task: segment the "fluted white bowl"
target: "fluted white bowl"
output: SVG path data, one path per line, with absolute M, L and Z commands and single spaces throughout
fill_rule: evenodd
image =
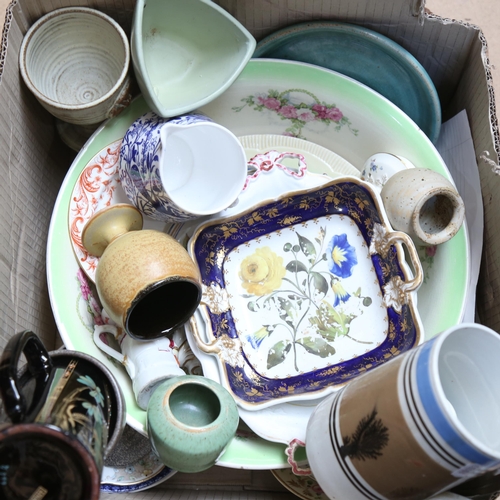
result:
M 117 22 L 107 15 L 97 10 L 83 7 L 68 7 L 54 10 L 42 17 L 31 26 L 23 40 L 20 52 L 20 71 L 23 79 L 29 89 L 43 106 L 56 117 L 64 121 L 80 125 L 86 125 L 98 123 L 116 114 L 128 99 L 130 51 L 127 36 Z

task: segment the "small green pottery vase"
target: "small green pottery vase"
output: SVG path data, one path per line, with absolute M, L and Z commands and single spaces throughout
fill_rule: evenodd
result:
M 153 448 L 160 459 L 167 466 L 180 472 L 193 473 L 202 471 L 214 465 L 234 436 L 239 422 L 239 415 L 236 403 L 228 391 L 219 384 L 209 379 L 199 376 L 186 375 L 172 378 L 159 385 L 151 397 L 147 409 L 147 418 L 148 434 Z

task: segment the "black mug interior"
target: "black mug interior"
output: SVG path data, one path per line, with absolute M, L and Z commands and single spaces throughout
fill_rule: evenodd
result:
M 139 294 L 133 302 L 128 312 L 125 328 L 128 334 L 137 340 L 149 340 L 162 337 L 184 324 L 193 315 L 201 300 L 201 288 L 198 282 L 187 279 L 171 278 L 158 282 L 148 287 Z

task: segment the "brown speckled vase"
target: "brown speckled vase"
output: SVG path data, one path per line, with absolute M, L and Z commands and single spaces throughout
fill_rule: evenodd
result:
M 92 253 L 94 240 L 99 240 L 103 249 L 96 271 L 95 282 L 100 300 L 109 317 L 132 337 L 138 340 L 149 340 L 167 335 L 186 322 L 196 309 L 201 299 L 200 275 L 197 267 L 183 246 L 170 236 L 162 232 L 154 230 L 127 230 L 125 223 L 120 223 L 120 217 L 125 213 L 125 218 L 139 211 L 130 205 L 120 206 L 116 205 L 96 213 L 89 221 L 82 234 L 82 240 L 89 253 Z M 106 236 L 107 231 L 115 234 Z

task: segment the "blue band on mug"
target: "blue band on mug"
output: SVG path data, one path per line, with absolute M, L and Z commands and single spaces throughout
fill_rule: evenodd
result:
M 451 425 L 439 405 L 432 386 L 430 377 L 429 362 L 430 353 L 435 340 L 435 338 L 421 345 L 417 361 L 417 383 L 420 399 L 427 415 L 439 435 L 454 451 L 458 453 L 465 459 L 474 463 L 484 465 L 492 462 L 492 458 L 484 455 L 467 443 L 462 438 Z

